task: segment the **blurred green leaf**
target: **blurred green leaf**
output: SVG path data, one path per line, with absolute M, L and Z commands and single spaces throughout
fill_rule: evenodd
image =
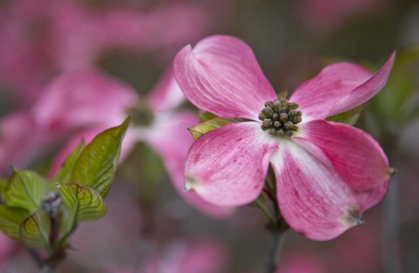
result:
M 357 122 L 361 115 L 361 112 L 368 106 L 368 102 L 355 108 L 337 115 L 331 116 L 326 118 L 327 121 L 331 121 L 335 122 L 344 123 L 349 125 L 353 125 Z
M 107 210 L 103 199 L 99 193 L 91 187 L 87 186 L 82 187 L 75 183 L 65 183 L 67 184 L 60 183 L 59 185 L 60 193 L 63 203 L 68 212 L 72 215 L 74 215 L 74 221 L 73 225 L 75 225 L 79 222 L 89 221 L 93 221 L 97 220 L 101 218 L 105 215 Z
M 217 118 L 218 117 L 214 114 L 209 112 L 205 112 L 201 110 L 199 112 L 199 117 L 200 123 L 202 123 L 207 121 L 211 119 Z
M 287 91 L 283 91 L 277 94 L 278 101 L 279 100 L 283 99 L 281 98 L 286 98 L 288 96 L 288 92 Z
M 71 181 L 77 183 L 82 186 L 90 186 L 99 192 L 102 197 L 105 198 L 111 187 L 119 158 L 122 142 L 131 119 L 127 118 L 120 126 L 108 129 L 96 136 L 85 148 L 81 153 L 75 162 L 71 177 Z
M 8 237 L 16 241 L 20 241 L 19 231 L 19 227 L 23 220 L 24 220 L 31 214 L 27 210 L 20 208 L 12 208 L 5 206 L 7 205 L 0 204 L 0 231 Z
M 396 59 L 393 68 L 386 86 L 379 92 L 372 102 L 372 106 L 375 111 L 373 111 L 381 117 L 379 119 L 387 122 L 383 125 L 387 127 L 389 120 L 394 124 L 402 125 L 412 117 L 412 113 L 418 108 L 412 107 L 412 102 L 419 89 L 419 47 L 413 47 L 397 52 Z
M 41 209 L 38 209 L 35 213 L 24 220 L 20 225 L 19 232 L 21 240 L 25 246 L 32 248 L 49 248 L 49 239 L 50 231 L 51 227 L 50 220 L 47 213 Z
M 41 205 L 43 200 L 47 194 L 44 181 L 37 173 L 30 171 L 20 171 L 13 168 L 14 173 L 10 177 L 6 188 L 6 192 L 5 196 L 7 205 L 11 207 L 19 207 L 27 209 L 31 213 L 35 212 Z
M 85 147 L 86 146 L 83 140 L 81 142 L 72 152 L 67 158 L 63 165 L 62 165 L 60 169 L 55 177 L 52 182 L 54 183 L 57 182 L 66 183 L 71 182 L 70 180 L 72 171 L 76 161 L 79 156 Z
M 236 122 L 234 119 L 222 118 L 217 117 L 217 118 L 212 119 L 202 123 L 196 126 L 188 128 L 188 129 L 194 138 L 195 140 L 199 138 L 206 133 L 207 133 L 214 130 L 224 126 L 228 124 Z
M 0 179 L 0 203 L 4 203 L 5 201 L 5 196 L 7 184 L 7 180 L 5 179 Z

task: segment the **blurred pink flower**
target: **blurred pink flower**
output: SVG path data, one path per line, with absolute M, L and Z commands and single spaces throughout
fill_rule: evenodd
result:
M 53 176 L 68 154 L 83 138 L 88 142 L 98 133 L 107 128 L 118 125 L 130 113 L 132 120 L 132 125 L 127 132 L 122 148 L 122 159 L 131 151 L 135 143 L 142 141 L 151 146 L 161 157 L 176 190 L 186 201 L 205 214 L 217 217 L 225 217 L 231 213 L 231 209 L 215 206 L 204 201 L 194 193 L 186 193 L 183 188 L 184 174 L 184 163 L 187 151 L 194 140 L 186 129 L 199 123 L 197 115 L 189 111 L 176 109 L 185 99 L 176 82 L 171 70 L 166 72 L 156 85 L 148 98 L 143 99 L 139 98 L 132 88 L 117 80 L 95 71 L 91 70 L 80 72 L 70 72 L 59 77 L 46 91 L 33 108 L 33 114 L 37 123 L 48 128 L 59 128 L 63 130 L 76 129 L 82 129 L 59 155 L 54 164 L 51 176 Z
M 304 251 L 298 251 L 298 253 L 294 253 L 283 258 L 278 263 L 278 270 L 276 270 L 276 273 L 320 273 L 327 272 L 324 264 L 320 261 L 319 261 L 317 257 L 311 253 Z
M 148 273 L 217 273 L 223 271 L 226 267 L 228 255 L 227 250 L 221 245 L 211 240 L 200 240 L 191 242 L 179 241 L 175 241 L 167 245 L 162 249 L 150 254 L 146 259 L 145 264 L 141 272 Z
M 166 4 L 145 9 L 127 5 L 115 4 L 103 9 L 92 10 L 80 2 L 68 0 L 17 0 L 6 3 L 0 11 L 0 37 L 2 37 L 0 45 L 0 83 L 6 85 L 6 90 L 11 90 L 17 102 L 24 106 L 32 104 L 36 97 L 46 84 L 57 74 L 70 69 L 83 69 L 92 67 L 100 56 L 107 51 L 114 49 L 124 49 L 136 54 L 154 53 L 158 52 L 160 59 L 164 54 L 166 62 L 183 44 L 192 42 L 198 39 L 215 27 L 217 23 L 202 4 L 181 2 Z
M 6 269 L 5 268 L 5 266 L 7 266 L 9 259 L 10 259 L 15 248 L 15 245 L 13 241 L 1 233 L 0 234 L 0 270 Z
M 255 200 L 261 193 L 269 163 L 273 165 L 277 178 L 276 189 L 281 213 L 292 228 L 310 239 L 325 240 L 335 238 L 348 229 L 363 222 L 362 213 L 378 203 L 386 193 L 391 172 L 387 158 L 378 143 L 367 133 L 345 124 L 324 121 L 326 117 L 345 112 L 367 102 L 385 85 L 395 58 L 394 53 L 385 65 L 374 75 L 361 66 L 349 63 L 337 63 L 324 68 L 318 76 L 302 84 L 293 94 L 289 100 L 278 101 L 275 92 L 261 70 L 250 47 L 237 38 L 226 36 L 212 36 L 199 42 L 193 50 L 189 44 L 175 57 L 174 72 L 178 83 L 187 98 L 199 108 L 223 117 L 248 119 L 252 121 L 232 123 L 204 135 L 191 146 L 186 161 L 186 188 L 194 190 L 202 198 L 215 205 L 234 207 L 247 204 Z
M 32 115 L 26 112 L 18 112 L 9 115 L 0 120 L 0 173 L 4 173 L 10 170 L 10 165 L 21 168 L 33 160 L 35 156 L 48 151 L 48 144 L 57 139 L 60 133 L 52 130 L 46 130 L 41 126 L 37 125 Z
M 339 28 L 352 18 L 360 15 L 369 16 L 382 12 L 389 2 L 386 0 L 352 0 L 348 1 L 332 0 L 298 0 L 296 7 L 298 18 L 301 18 L 302 22 L 306 28 L 319 32 L 327 32 L 335 30 Z

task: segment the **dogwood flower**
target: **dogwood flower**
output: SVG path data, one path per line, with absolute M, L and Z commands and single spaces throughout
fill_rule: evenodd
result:
M 296 231 L 313 240 L 327 240 L 336 237 L 348 229 L 363 222 L 362 213 L 378 203 L 385 195 L 392 172 L 387 158 L 380 146 L 370 135 L 349 125 L 325 121 L 325 118 L 344 112 L 367 102 L 385 85 L 395 58 L 394 53 L 385 65 L 374 75 L 361 66 L 349 63 L 338 63 L 325 67 L 318 76 L 302 84 L 293 94 L 289 100 L 284 99 L 278 100 L 274 90 L 264 75 L 250 47 L 239 39 L 227 36 L 213 36 L 200 41 L 193 49 L 190 45 L 183 48 L 175 58 L 174 71 L 178 84 L 187 98 L 199 108 L 222 117 L 247 119 L 247 122 L 232 123 L 204 135 L 194 142 L 188 153 L 185 170 L 185 188 L 194 190 L 201 197 L 211 203 L 222 206 L 238 206 L 248 204 L 256 199 L 261 193 L 269 164 L 273 167 L 277 179 L 276 192 L 280 210 L 287 223 Z
M 33 110 L 33 114 L 37 123 L 45 127 L 51 127 L 61 131 L 69 131 L 78 129 L 79 133 L 71 139 L 69 143 L 57 157 L 50 176 L 53 177 L 70 152 L 80 143 L 82 138 L 88 143 L 100 132 L 107 128 L 115 126 L 123 121 L 127 115 L 131 116 L 132 126 L 128 129 L 122 146 L 121 161 L 129 154 L 137 142 L 144 142 L 160 155 L 176 190 L 186 201 L 203 213 L 215 217 L 225 217 L 231 213 L 231 208 L 225 208 L 213 205 L 205 201 L 194 193 L 187 193 L 183 191 L 184 172 L 184 163 L 187 152 L 193 140 L 186 128 L 198 123 L 198 118 L 195 113 L 178 109 L 185 99 L 176 82 L 171 70 L 167 71 L 158 82 L 147 98 L 140 98 L 132 88 L 126 84 L 94 70 L 84 70 L 64 74 L 48 87 L 36 104 Z

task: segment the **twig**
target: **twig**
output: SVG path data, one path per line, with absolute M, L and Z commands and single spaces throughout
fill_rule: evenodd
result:
M 43 266 L 43 261 L 41 257 L 38 252 L 34 249 L 26 248 L 27 251 L 33 259 L 39 268 L 42 268 Z
M 398 273 L 402 272 L 402 267 L 399 259 L 398 242 L 399 215 L 400 193 L 400 185 L 398 177 L 394 177 L 391 182 L 389 188 L 386 198 L 384 200 L 384 216 L 383 235 L 382 239 L 383 243 L 382 254 L 382 260 L 384 267 L 384 271 L 390 273 Z
M 270 247 L 268 255 L 268 263 L 266 273 L 274 273 L 277 267 L 276 264 L 276 258 L 279 253 L 281 248 L 282 242 L 285 232 L 283 231 L 271 230 L 271 240 Z

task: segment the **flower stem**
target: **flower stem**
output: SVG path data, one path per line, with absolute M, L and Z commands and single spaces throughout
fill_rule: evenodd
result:
M 274 218 L 272 217 L 270 213 L 266 207 L 261 201 L 257 199 L 254 203 L 255 203 L 258 208 L 264 213 L 271 223 L 272 224 L 274 224 L 276 222 Z
M 42 268 L 43 266 L 43 261 L 41 257 L 38 252 L 34 249 L 26 248 L 26 249 L 35 262 L 39 268 Z
M 274 273 L 277 267 L 276 264 L 276 258 L 280 251 L 283 239 L 285 233 L 283 230 L 282 232 L 277 230 L 271 230 L 271 240 L 270 247 L 268 255 L 268 262 L 267 266 L 266 273 Z

